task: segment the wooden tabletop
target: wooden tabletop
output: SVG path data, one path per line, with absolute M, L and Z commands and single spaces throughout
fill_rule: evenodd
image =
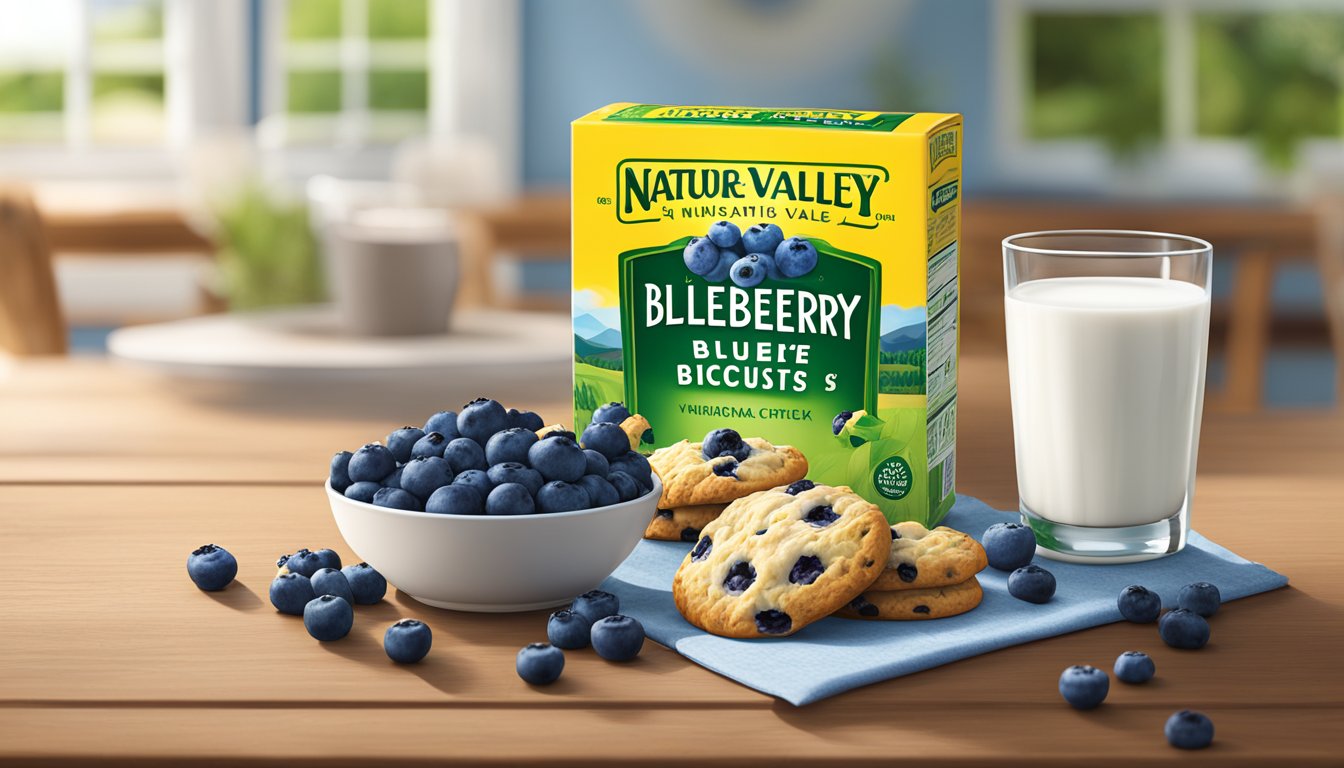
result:
M 1339 765 L 1344 758 L 1343 596 L 1338 575 L 1344 563 L 1343 419 L 1333 414 L 1284 412 L 1212 417 L 1205 424 L 1195 514 L 1195 527 L 1229 548 L 1289 575 L 1291 587 L 1229 604 L 1213 619 L 1213 641 L 1201 652 L 1177 652 L 1161 645 L 1152 626 L 1117 624 L 1016 647 L 795 708 L 713 674 L 652 643 L 633 664 L 609 664 L 588 653 L 570 653 L 562 681 L 541 690 L 521 684 L 512 668 L 517 648 L 544 638 L 545 614 L 481 615 L 435 610 L 392 591 L 384 603 L 359 610 L 349 639 L 318 645 L 293 618 L 274 613 L 265 596 L 276 556 L 300 546 L 331 546 L 349 558 L 318 486 L 331 452 L 384 434 L 391 423 L 423 419 L 421 409 L 398 417 L 360 415 L 358 402 L 329 404 L 336 416 L 266 402 L 192 403 L 174 385 L 94 359 L 0 364 L 0 761 L 18 763 L 362 765 L 403 763 L 747 765 L 767 764 L 1128 765 L 1140 760 L 1234 765 Z M 996 358 L 965 357 L 961 369 L 958 490 L 1007 509 L 1015 502 L 1006 367 Z M 1062 703 L 1055 688 L 1060 669 L 1075 662 L 1106 666 L 1128 649 L 1144 649 L 1155 657 L 1159 677 L 1142 688 L 1116 684 L 1102 709 L 1079 714 Z M 185 554 L 207 540 L 227 546 L 241 561 L 238 583 L 221 593 L 201 593 L 185 578 Z M 387 661 L 379 642 L 384 628 L 402 615 L 425 619 L 434 631 L 435 647 L 423 664 L 404 668 Z M 1160 730 L 1169 713 L 1188 706 L 1209 714 L 1218 729 L 1214 747 L 1196 754 L 1168 748 Z M 568 419 L 560 402 L 530 402 L 550 420 Z

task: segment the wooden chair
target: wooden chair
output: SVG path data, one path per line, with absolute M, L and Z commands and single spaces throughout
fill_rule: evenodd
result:
M 56 288 L 49 247 L 41 218 L 28 189 L 15 185 L 0 186 L 0 348 L 16 356 L 59 355 L 67 352 L 67 334 Z

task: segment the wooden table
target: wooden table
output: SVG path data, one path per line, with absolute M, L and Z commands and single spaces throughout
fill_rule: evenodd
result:
M 1290 588 L 1229 604 L 1213 621 L 1213 642 L 1199 653 L 1162 647 L 1152 626 L 1118 624 L 1021 646 L 869 687 L 800 709 L 743 688 L 652 644 L 630 665 L 608 664 L 589 653 L 571 653 L 561 682 L 533 690 L 515 678 L 512 658 L 522 644 L 544 638 L 545 612 L 509 616 L 461 614 L 426 608 L 394 592 L 381 605 L 360 609 L 350 638 L 321 646 L 266 603 L 274 557 L 295 547 L 331 545 L 348 557 L 317 485 L 331 451 L 388 431 L 386 420 L 307 418 L 274 413 L 270 408 L 215 410 L 176 398 L 169 387 L 99 360 L 0 362 L 0 761 L 18 763 L 362 765 L 403 763 L 751 765 L 767 764 L 1126 765 L 1143 760 L 1219 765 L 1339 765 L 1344 758 L 1344 600 L 1338 575 L 1344 562 L 1344 477 L 1336 467 L 1344 449 L 1344 423 L 1334 414 L 1302 413 L 1220 416 L 1205 425 L 1196 517 L 1198 529 L 1235 550 L 1290 575 Z M 1005 508 L 1015 501 L 1005 365 L 999 359 L 966 357 L 962 364 L 959 490 Z M 1080 714 L 1063 705 L 1055 689 L 1058 672 L 1072 662 L 1109 666 L 1118 652 L 1138 647 L 1155 656 L 1159 678 L 1143 688 L 1116 684 L 1102 709 Z M 183 572 L 186 553 L 207 540 L 226 545 L 241 561 L 239 583 L 218 594 L 199 593 Z M 379 641 L 385 625 L 407 614 L 430 622 L 436 639 L 430 658 L 415 667 L 397 667 L 385 658 Z M 1165 745 L 1160 728 L 1172 710 L 1200 708 L 1217 723 L 1217 744 L 1201 753 L 1182 753 Z M 546 417 L 564 418 L 560 403 L 537 401 Z

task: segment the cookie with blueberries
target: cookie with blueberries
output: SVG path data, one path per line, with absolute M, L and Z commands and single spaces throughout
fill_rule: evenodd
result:
M 871 588 L 872 591 L 918 590 L 962 584 L 987 566 L 986 553 L 978 541 L 970 535 L 945 526 L 929 530 L 916 521 L 907 521 L 891 526 L 892 547 L 888 565 Z
M 893 621 L 939 619 L 966 613 L 979 605 L 984 594 L 977 579 L 973 577 L 958 584 L 934 588 L 893 591 L 867 591 L 857 597 L 834 614 L 841 618 Z
M 787 485 L 805 477 L 808 470 L 807 458 L 794 447 L 785 445 L 776 446 L 761 438 L 744 438 L 733 429 L 715 429 L 700 442 L 682 441 L 656 451 L 649 458 L 650 466 L 663 482 L 663 491 L 658 507 L 664 509 L 711 504 L 726 504 L 759 491 Z
M 820 486 L 805 480 L 749 495 L 730 504 L 718 518 L 707 525 L 677 571 L 672 590 L 677 608 L 690 623 L 710 633 L 736 639 L 787 636 L 839 610 L 867 590 L 885 567 L 891 550 L 890 528 L 880 509 L 845 487 Z
M 709 504 L 657 510 L 646 529 L 644 538 L 652 540 L 693 542 L 697 540 L 702 529 L 718 517 L 727 506 L 722 504 Z

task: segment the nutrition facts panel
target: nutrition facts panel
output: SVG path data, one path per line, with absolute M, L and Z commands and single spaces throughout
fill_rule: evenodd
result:
M 931 257 L 928 266 L 928 298 L 927 302 L 928 320 L 926 365 L 927 369 L 927 402 L 930 415 L 956 397 L 956 367 L 958 300 L 958 260 L 957 243 L 954 242 Z

